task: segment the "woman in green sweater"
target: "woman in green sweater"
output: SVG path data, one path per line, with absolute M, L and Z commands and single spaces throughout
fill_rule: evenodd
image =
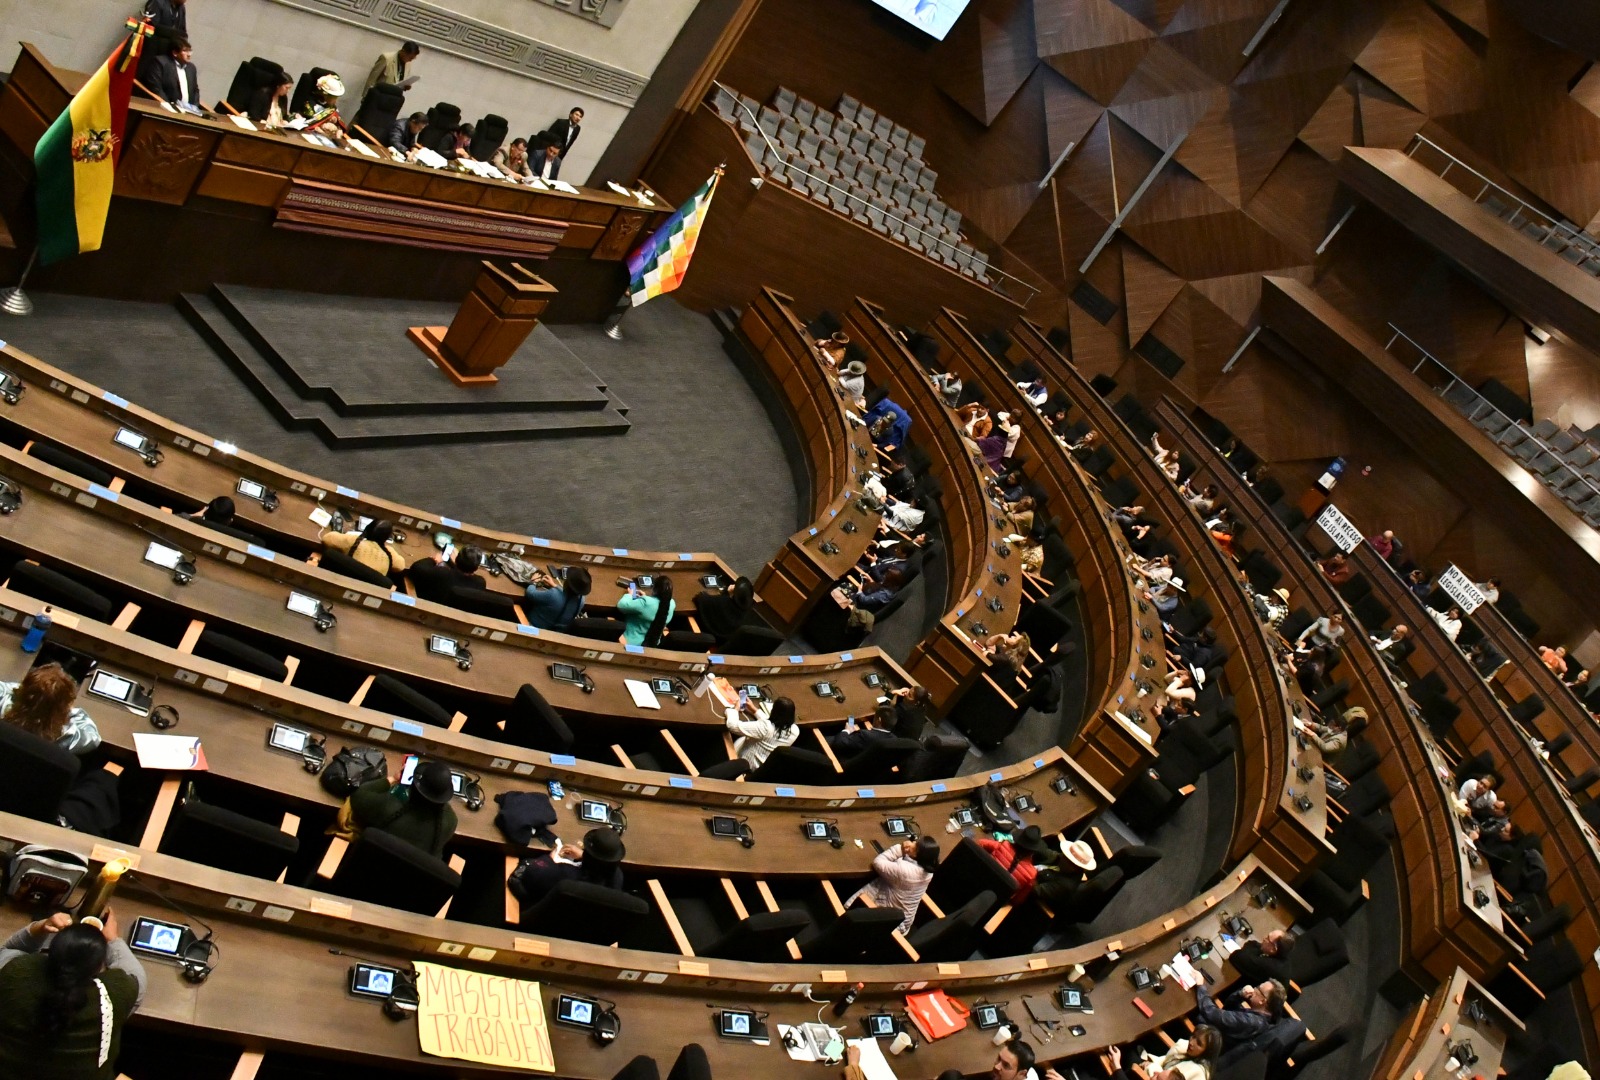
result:
M 350 797 L 351 816 L 359 827 L 387 832 L 441 859 L 444 849 L 456 830 L 457 817 L 449 805 L 454 795 L 450 768 L 441 761 L 421 762 L 415 770 L 410 786 L 401 785 L 399 776 L 374 780 L 357 789 Z
M 625 621 L 623 640 L 627 645 L 660 646 L 667 625 L 675 613 L 671 579 L 665 575 L 656 575 L 651 583 L 649 595 L 643 594 L 630 582 L 628 595 L 621 597 L 616 604 Z
M 61 912 L 22 928 L 0 947 L 0 1076 L 28 1077 L 32 1080 L 113 1080 L 121 1035 L 129 1017 L 142 999 L 148 981 L 144 970 L 120 935 L 115 917 L 108 908 L 102 927 L 97 920 L 74 923 L 71 917 Z

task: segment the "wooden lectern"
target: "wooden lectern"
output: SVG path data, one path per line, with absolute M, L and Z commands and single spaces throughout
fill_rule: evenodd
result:
M 463 300 L 449 327 L 410 327 L 406 334 L 455 384 L 466 387 L 494 385 L 498 380 L 493 371 L 504 364 L 521 346 L 558 290 L 519 264 L 513 263 L 509 271 L 485 261 L 471 292 Z

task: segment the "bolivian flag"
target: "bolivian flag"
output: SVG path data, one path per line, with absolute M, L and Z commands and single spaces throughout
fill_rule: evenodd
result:
M 723 170 L 719 167 L 700 189 L 644 242 L 627 261 L 630 275 L 629 296 L 632 306 L 639 306 L 654 297 L 674 290 L 681 284 L 696 246 L 699 233 Z
M 94 74 L 38 141 L 35 150 L 39 260 L 48 264 L 78 253 L 96 250 L 101 246 L 140 48 L 147 29 L 140 25 Z

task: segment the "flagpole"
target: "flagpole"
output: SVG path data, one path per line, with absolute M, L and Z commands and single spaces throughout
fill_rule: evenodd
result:
M 604 332 L 609 338 L 619 341 L 623 340 L 624 336 L 620 329 L 620 325 L 624 317 L 632 308 L 631 293 L 625 293 L 618 303 L 612 314 L 605 323 Z
M 26 294 L 23 287 L 38 257 L 38 248 L 35 247 L 16 285 L 6 289 L 0 293 L 0 310 L 9 315 L 24 316 L 31 314 L 34 309 L 32 301 Z
M 620 341 L 624 339 L 620 326 L 627 313 L 635 306 L 634 297 L 638 295 L 644 297 L 637 302 L 642 304 L 655 295 L 676 288 L 677 280 L 653 292 L 645 285 L 636 293 L 631 282 L 619 300 L 613 312 L 604 324 L 604 333 L 613 340 Z M 724 161 L 714 169 L 713 174 L 706 186 L 705 200 L 700 200 L 698 191 L 673 218 L 669 219 L 668 224 L 680 217 L 692 206 L 701 207 L 707 206 L 719 180 L 725 173 L 726 165 Z M 659 228 L 645 243 L 649 244 L 659 232 Z M 693 246 L 692 240 L 688 251 L 692 256 Z

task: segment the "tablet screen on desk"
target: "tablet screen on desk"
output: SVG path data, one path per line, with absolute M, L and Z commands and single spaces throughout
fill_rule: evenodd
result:
M 269 733 L 269 746 L 275 749 L 294 754 L 303 754 L 309 738 L 309 732 L 279 723 L 274 723 Z
M 188 928 L 182 924 L 172 923 L 141 916 L 136 919 L 130 935 L 129 944 L 133 949 L 167 957 L 175 957 L 179 954 L 184 936 Z
M 261 501 L 266 496 L 266 486 L 257 481 L 242 478 L 237 482 L 236 489 L 237 493 L 254 500 Z
M 96 670 L 88 688 L 91 693 L 124 703 L 130 701 L 133 695 L 134 683 L 130 680 L 104 670 Z
M 738 819 L 732 816 L 724 815 L 714 815 L 709 822 L 713 835 L 727 837 L 735 837 L 740 835 L 740 823 Z
M 879 1013 L 870 1015 L 864 1018 L 866 1028 L 869 1034 L 874 1037 L 892 1037 L 897 1033 L 895 1019 L 892 1014 Z
M 288 610 L 309 618 L 318 618 L 321 613 L 321 606 L 319 601 L 314 597 L 301 593 L 292 591 L 289 595 L 287 603 Z
M 828 840 L 828 826 L 826 822 L 818 820 L 805 822 L 804 826 L 806 835 L 809 839 L 818 840 Z
M 603 802 L 591 800 L 581 800 L 579 810 L 579 819 L 590 823 L 609 824 L 611 819 L 611 809 L 609 805 Z
M 139 452 L 144 452 L 148 441 L 146 437 L 139 433 L 124 427 L 118 429 L 114 436 L 114 442 L 118 445 Z
M 582 1027 L 591 1027 L 594 1021 L 596 1003 L 592 1000 L 566 995 L 559 995 L 555 1019 L 561 1023 Z
M 722 1035 L 733 1038 L 749 1038 L 753 1035 L 754 1014 L 748 1011 L 734 1010 L 722 1010 L 719 1017 L 719 1030 Z
M 884 820 L 883 825 L 888 835 L 895 838 L 904 838 L 910 835 L 911 830 L 907 819 L 899 817 L 891 817 Z
M 349 990 L 354 995 L 378 998 L 387 998 L 393 991 L 398 970 L 359 961 L 351 970 Z
M 455 639 L 441 635 L 431 635 L 429 641 L 429 651 L 435 654 L 455 658 L 458 653 L 458 644 Z
M 554 679 L 567 682 L 581 682 L 580 670 L 574 665 L 563 663 L 552 663 L 551 668 L 551 674 Z

